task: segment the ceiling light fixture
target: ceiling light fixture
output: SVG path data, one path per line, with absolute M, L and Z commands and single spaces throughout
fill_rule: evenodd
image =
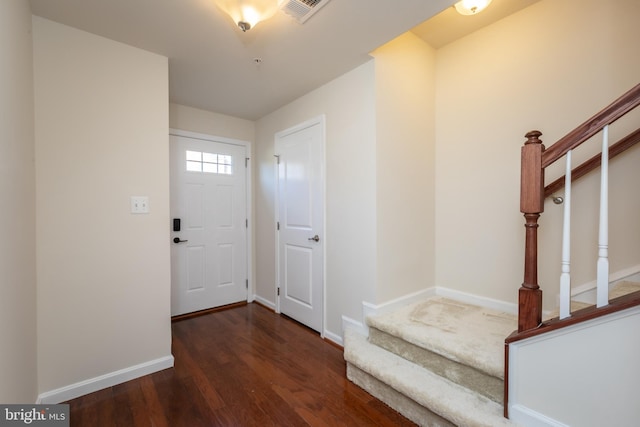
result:
M 457 12 L 463 15 L 474 15 L 480 12 L 486 8 L 490 4 L 492 0 L 462 0 L 454 5 Z
M 279 0 L 214 0 L 215 4 L 232 18 L 239 28 L 244 32 L 256 26 L 261 21 L 271 18 L 277 12 Z

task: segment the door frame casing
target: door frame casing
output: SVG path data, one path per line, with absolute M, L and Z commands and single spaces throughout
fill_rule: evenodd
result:
M 253 302 L 255 295 L 255 286 L 253 278 L 253 221 L 254 223 L 252 204 L 252 169 L 251 165 L 252 147 L 252 142 L 229 138 L 171 128 L 168 135 L 196 139 L 204 141 L 215 142 L 233 145 L 241 146 L 245 147 L 246 165 L 245 171 L 246 175 L 246 183 L 245 194 L 246 210 L 245 215 L 247 220 L 246 245 L 246 267 L 248 284 L 247 291 L 247 303 Z M 170 217 L 168 223 L 170 224 Z
M 321 174 L 320 187 L 323 217 L 322 222 L 324 232 L 322 250 L 322 280 L 321 284 L 322 288 L 322 324 L 320 335 L 324 339 L 326 327 L 326 261 L 327 241 L 326 236 L 328 236 L 326 218 L 327 218 L 326 201 L 326 116 L 322 114 L 298 124 L 275 133 L 274 138 L 274 193 L 275 199 L 274 204 L 276 225 L 280 220 L 279 168 L 279 160 L 277 150 L 278 139 L 314 125 L 319 125 L 321 134 L 320 141 L 321 146 L 320 149 L 321 155 L 320 164 Z M 281 295 L 277 294 L 280 286 L 280 236 L 277 227 L 274 227 L 275 231 L 275 253 L 276 273 L 274 290 L 275 300 L 275 313 L 281 313 L 280 307 Z

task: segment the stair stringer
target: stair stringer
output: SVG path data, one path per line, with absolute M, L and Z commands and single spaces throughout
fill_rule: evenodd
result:
M 640 340 L 636 339 L 640 323 L 640 306 L 635 306 L 627 309 L 518 341 L 509 344 L 508 401 L 508 411 L 510 419 L 527 426 L 554 427 L 577 425 L 584 427 L 599 427 L 605 425 L 636 425 L 640 415 L 640 408 L 637 404 L 637 380 L 640 376 Z

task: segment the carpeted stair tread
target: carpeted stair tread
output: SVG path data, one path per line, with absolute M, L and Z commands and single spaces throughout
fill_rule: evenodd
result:
M 347 376 L 349 380 L 404 416 L 408 419 L 413 421 L 420 426 L 435 427 L 457 427 L 453 423 L 424 407 L 368 373 L 360 369 L 353 364 L 347 362 Z
M 504 339 L 517 328 L 517 319 L 514 315 L 456 301 L 441 297 L 434 297 L 423 301 L 406 306 L 393 312 L 367 318 L 367 323 L 370 328 L 374 328 L 457 362 L 463 364 L 500 379 L 504 379 Z
M 621 281 L 612 285 L 609 292 L 609 300 L 611 300 L 632 293 L 640 291 L 640 283 L 631 281 Z M 570 311 L 573 312 L 595 305 L 594 303 L 590 303 L 574 300 L 572 299 Z M 557 308 L 549 314 L 545 320 L 548 320 L 559 316 L 559 309 Z
M 344 357 L 348 363 L 365 372 L 420 405 L 457 426 L 482 427 L 514 426 L 514 423 L 503 417 L 503 406 L 487 398 L 458 385 L 396 355 L 368 342 L 367 338 L 348 328 L 344 331 L 345 347 Z M 422 424 L 417 414 L 402 414 L 422 425 L 439 425 L 426 423 Z M 393 402 L 388 402 L 384 397 L 378 397 L 391 406 Z M 392 407 L 402 413 L 402 408 Z
M 595 304 L 586 303 L 581 301 L 573 300 L 571 300 L 570 311 L 571 312 L 572 312 L 586 308 L 591 306 Z M 543 321 L 547 321 L 557 317 L 559 317 L 559 307 L 552 311 L 547 314 L 543 319 Z
M 610 300 L 615 298 L 629 294 L 635 292 L 640 291 L 640 283 L 636 282 L 628 281 L 622 281 L 615 284 L 612 288 L 609 293 L 609 298 Z

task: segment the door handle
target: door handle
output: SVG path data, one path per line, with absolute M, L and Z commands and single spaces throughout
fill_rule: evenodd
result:
M 175 237 L 173 240 L 174 243 L 179 243 L 186 242 L 189 240 L 182 240 L 178 237 Z
M 318 235 L 317 234 L 313 237 L 307 239 L 310 241 L 320 242 L 319 241 L 320 239 Z

